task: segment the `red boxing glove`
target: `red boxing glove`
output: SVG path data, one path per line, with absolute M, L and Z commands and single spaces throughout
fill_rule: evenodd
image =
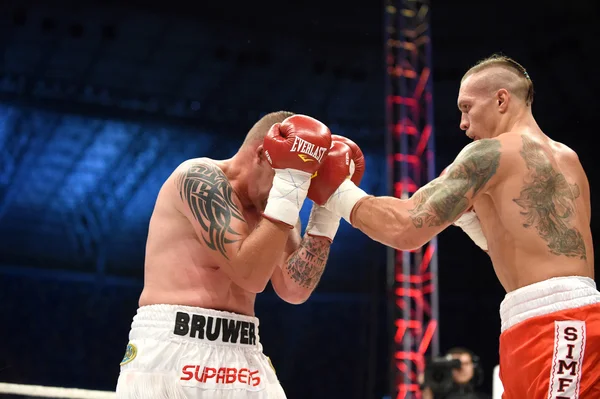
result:
M 332 135 L 332 141 L 340 141 L 346 144 L 350 147 L 352 151 L 351 160 L 354 161 L 354 169 L 351 174 L 351 180 L 355 185 L 359 185 L 361 181 L 365 171 L 365 162 L 364 155 L 361 149 L 356 143 L 349 139 L 343 136 L 337 135 Z
M 331 145 L 332 138 L 328 127 L 316 119 L 302 115 L 293 115 L 282 122 L 273 125 L 264 139 L 263 146 L 268 161 L 274 169 L 291 169 L 303 171 L 311 174 L 318 170 L 326 156 Z
M 332 243 L 340 224 L 341 215 L 329 210 L 324 206 L 333 193 L 346 182 L 352 185 L 360 183 L 365 169 L 364 155 L 356 143 L 342 136 L 332 135 L 332 147 L 322 167 L 313 176 L 309 190 L 308 195 L 314 202 L 306 229 L 307 235 L 325 237 Z
M 326 157 L 331 145 L 331 134 L 327 126 L 315 119 L 304 115 L 293 115 L 282 122 L 273 125 L 265 137 L 263 143 L 266 158 L 276 172 L 263 216 L 273 221 L 283 222 L 293 228 L 298 220 L 299 213 L 307 194 L 312 174 L 317 171 Z
M 365 161 L 364 156 L 358 145 L 351 140 L 345 137 L 337 135 L 332 135 L 332 145 L 323 164 L 311 181 L 307 196 L 314 202 L 319 205 L 324 205 L 337 188 L 349 177 L 355 185 L 359 185 L 365 170 Z

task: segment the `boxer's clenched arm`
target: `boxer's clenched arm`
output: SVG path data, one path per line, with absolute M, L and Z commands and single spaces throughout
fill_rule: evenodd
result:
M 274 289 L 278 296 L 289 303 L 296 304 L 300 304 L 306 301 L 315 289 L 324 271 L 329 254 L 331 242 L 325 237 L 310 236 L 306 233 L 299 246 L 285 259 L 280 268 L 276 268 L 273 274 L 271 281 Z
M 415 192 L 411 198 L 405 200 L 393 197 L 364 197 L 354 206 L 351 217 L 352 225 L 377 241 L 400 250 L 408 250 L 419 248 L 452 223 L 471 206 L 478 196 L 483 194 L 498 179 L 495 179 L 500 164 L 501 150 L 501 141 L 497 139 L 483 139 L 470 144 L 464 148 L 445 174 L 433 180 Z
M 242 212 L 233 200 L 233 190 L 228 180 L 219 167 L 207 160 L 182 165 L 176 173 L 176 185 L 181 200 L 179 208 L 193 226 L 201 242 L 205 244 L 213 258 L 234 283 L 246 290 L 256 293 L 263 291 L 275 268 L 279 263 L 289 235 L 290 229 L 284 225 L 263 219 L 251 234 Z

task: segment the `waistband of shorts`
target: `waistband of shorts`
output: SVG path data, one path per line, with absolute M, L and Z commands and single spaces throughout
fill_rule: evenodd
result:
M 155 304 L 138 307 L 131 326 L 130 339 L 152 339 L 169 341 L 190 342 L 201 344 L 219 346 L 235 346 L 249 348 L 253 347 L 260 348 L 258 328 L 259 324 L 259 318 L 225 311 L 180 305 Z
M 595 282 L 591 278 L 579 276 L 566 276 L 553 278 L 523 287 L 509 293 L 505 297 L 500 306 L 501 326 L 502 332 L 522 321 L 535 317 L 559 311 L 581 307 L 600 302 L 600 292 L 597 291 Z

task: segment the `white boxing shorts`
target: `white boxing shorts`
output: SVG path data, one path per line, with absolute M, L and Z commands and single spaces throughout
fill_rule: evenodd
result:
M 258 318 L 227 312 L 176 305 L 150 305 L 140 307 L 133 319 L 126 352 L 121 364 L 116 393 L 117 399 L 203 399 L 207 398 L 222 399 L 282 399 L 286 397 L 268 357 L 263 354 L 258 332 Z

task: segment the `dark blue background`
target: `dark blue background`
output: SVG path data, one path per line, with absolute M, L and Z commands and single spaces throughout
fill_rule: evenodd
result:
M 142 285 L 144 249 L 149 218 L 161 183 L 182 160 L 195 157 L 227 158 L 234 153 L 251 124 L 265 113 L 282 109 L 313 115 L 360 144 L 366 155 L 367 170 L 361 186 L 371 194 L 388 195 L 385 149 L 383 3 L 366 1 L 234 2 L 189 5 L 182 1 L 117 2 L 11 1 L 0 6 L 0 308 L 0 381 L 113 390 Z M 592 121 L 598 106 L 593 94 L 598 82 L 590 59 L 596 48 L 591 20 L 598 5 L 590 1 L 566 9 L 564 2 L 548 1 L 539 10 L 524 4 L 517 10 L 467 0 L 433 4 L 432 23 L 436 158 L 440 171 L 468 141 L 459 130 L 455 101 L 461 75 L 473 62 L 501 50 L 525 64 L 537 88 L 534 109 L 542 128 L 577 151 L 591 181 L 595 199 L 595 148 L 589 144 L 597 129 Z M 270 287 L 257 300 L 264 349 L 272 359 L 289 398 L 377 398 L 389 393 L 390 347 L 386 249 L 342 222 L 321 284 L 308 302 L 296 307 L 279 300 Z M 439 236 L 440 335 L 442 350 L 461 344 L 480 353 L 486 373 L 485 389 L 491 389 L 491 369 L 497 362 L 499 325 L 498 306 L 504 294 L 486 256 L 457 229 L 449 229 Z M 300 218 L 306 223 L 310 206 L 304 207 Z

